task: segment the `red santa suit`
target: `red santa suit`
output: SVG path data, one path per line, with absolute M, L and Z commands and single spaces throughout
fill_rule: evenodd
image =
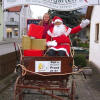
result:
M 52 49 L 56 51 L 62 50 L 65 51 L 67 56 L 69 56 L 70 52 L 70 44 L 71 44 L 69 36 L 70 34 L 74 34 L 78 32 L 83 28 L 87 26 L 89 24 L 89 20 L 88 19 L 84 20 L 83 19 L 80 25 L 73 28 L 72 29 L 64 25 L 61 18 L 57 16 L 56 15 L 53 19 L 53 22 L 56 23 L 56 22 L 60 22 L 63 24 L 56 24 L 51 28 L 48 30 L 46 40 L 47 38 L 47 46 L 49 46 L 49 49 Z
M 76 27 L 72 28 L 72 29 L 62 24 L 63 25 L 60 25 L 60 27 L 59 26 L 59 24 L 57 27 L 59 27 L 59 28 L 57 28 L 57 29 L 58 30 L 54 29 L 55 28 L 56 28 L 56 27 L 55 26 L 51 28 L 48 30 L 46 40 L 47 38 L 47 43 L 48 45 L 49 41 L 56 41 L 57 43 L 57 45 L 55 46 L 50 46 L 49 50 L 50 49 L 52 49 L 56 51 L 62 50 L 65 51 L 67 56 L 69 56 L 70 52 L 70 44 L 71 44 L 70 40 L 69 35 L 72 34 L 79 32 L 82 28 L 81 29 L 80 25 Z M 61 27 L 62 29 L 62 31 L 58 31 L 60 30 Z M 57 31 L 53 31 L 55 30 L 56 30 Z M 64 28 L 66 29 L 63 29 Z

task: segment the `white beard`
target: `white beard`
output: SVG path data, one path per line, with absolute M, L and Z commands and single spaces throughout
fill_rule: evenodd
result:
M 66 33 L 67 30 L 63 24 L 59 25 L 55 25 L 53 31 L 53 36 L 56 37 Z

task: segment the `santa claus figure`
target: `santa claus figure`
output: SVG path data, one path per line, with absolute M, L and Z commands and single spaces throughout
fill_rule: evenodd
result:
M 47 38 L 47 46 L 49 47 L 47 52 L 48 56 L 69 56 L 70 52 L 70 47 L 71 41 L 70 43 L 69 35 L 72 34 L 79 32 L 82 28 L 86 27 L 89 23 L 89 20 L 88 19 L 84 20 L 83 19 L 80 25 L 73 28 L 72 29 L 64 25 L 62 19 L 60 17 L 56 16 L 53 18 L 53 20 L 54 26 L 52 27 L 48 30 L 46 40 Z

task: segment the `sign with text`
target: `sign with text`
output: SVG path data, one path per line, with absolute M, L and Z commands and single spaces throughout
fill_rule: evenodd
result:
M 68 11 L 73 10 L 86 6 L 92 5 L 99 4 L 99 2 L 100 0 L 3 0 L 4 4 L 3 2 L 4 6 L 4 10 L 5 9 L 16 6 L 21 5 L 31 4 L 32 6 L 32 4 L 35 5 L 40 5 L 53 9 L 63 11 Z
M 35 72 L 61 72 L 61 61 L 35 61 Z
M 27 19 L 27 32 L 28 32 L 30 24 L 37 24 L 37 26 L 40 21 L 40 19 Z

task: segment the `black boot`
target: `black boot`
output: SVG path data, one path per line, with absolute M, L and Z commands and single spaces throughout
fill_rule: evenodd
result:
M 62 50 L 59 50 L 57 53 L 58 56 L 66 56 L 66 52 Z
M 48 56 L 56 56 L 56 51 L 52 49 L 50 49 L 47 53 Z

